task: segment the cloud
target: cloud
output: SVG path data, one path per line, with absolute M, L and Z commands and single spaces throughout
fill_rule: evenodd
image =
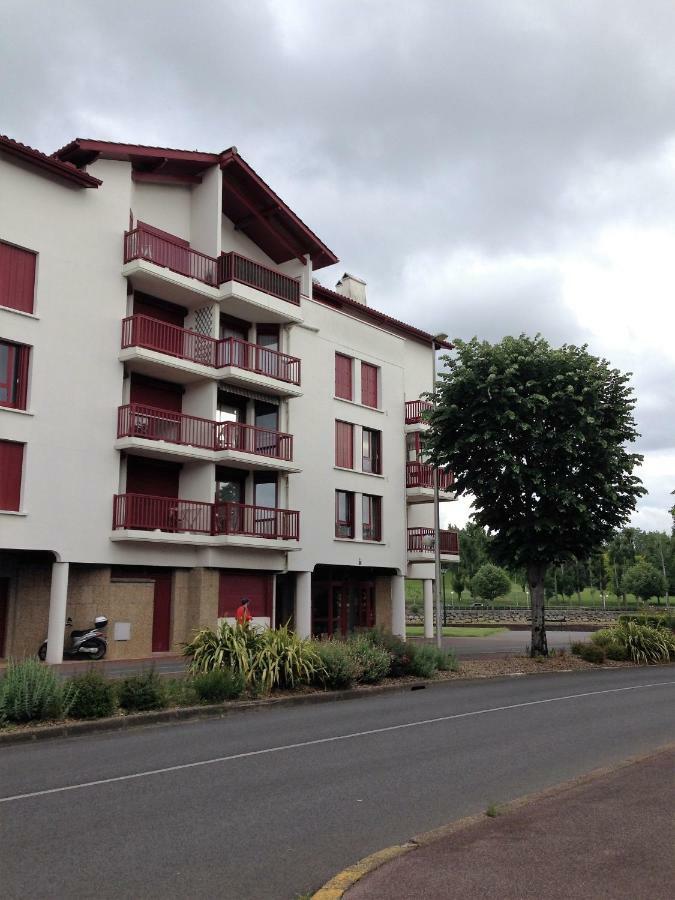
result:
M 48 151 L 78 136 L 218 151 L 232 144 L 345 261 L 319 275 L 330 286 L 345 267 L 367 278 L 372 304 L 430 330 L 496 340 L 508 333 L 540 331 L 554 343 L 583 343 L 634 375 L 641 449 L 650 455 L 675 450 L 673 285 L 675 277 L 675 9 L 672 0 L 452 0 L 418 0 L 413 5 L 382 0 L 260 0 L 249 4 L 226 0 L 194 0 L 188 6 L 150 0 L 65 0 L 61 2 L 5 0 L 0 48 L 3 131 Z M 661 488 L 653 481 L 640 509 L 661 508 Z

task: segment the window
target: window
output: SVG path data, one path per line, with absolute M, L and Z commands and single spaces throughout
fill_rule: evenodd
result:
M 0 509 L 7 511 L 18 511 L 20 507 L 24 444 L 0 440 Z
M 335 465 L 338 466 L 351 469 L 353 468 L 353 425 L 342 421 L 336 420 L 335 447 Z
M 0 406 L 26 410 L 28 370 L 30 348 L 24 345 L 15 344 L 0 340 Z
M 0 241 L 0 305 L 32 314 L 34 307 L 35 273 L 36 254 L 32 252 Z
M 374 429 L 362 428 L 362 471 L 375 474 L 381 474 L 381 432 Z
M 378 367 L 362 362 L 361 367 L 361 401 L 363 405 L 369 406 L 374 408 L 378 408 Z
M 336 512 L 335 535 L 340 538 L 354 538 L 354 495 L 352 492 L 340 491 L 336 491 Z
M 416 433 L 410 433 L 406 435 L 406 440 L 407 462 L 417 462 L 421 461 L 421 444 L 419 434 L 415 432 Z
M 377 541 L 381 541 L 381 497 L 363 494 L 362 497 L 362 534 L 364 540 Z
M 336 352 L 335 357 L 335 396 L 344 399 L 349 400 L 353 400 L 352 377 L 352 358 Z

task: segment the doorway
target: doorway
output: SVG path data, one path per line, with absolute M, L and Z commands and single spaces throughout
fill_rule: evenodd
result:
M 153 574 L 154 580 L 154 590 L 152 636 L 152 652 L 166 652 L 170 650 L 171 630 L 172 572 Z
M 6 654 L 6 642 L 8 618 L 9 598 L 9 578 L 0 578 L 0 658 L 4 658 Z
M 312 611 L 313 619 L 312 630 L 314 635 L 340 636 L 345 637 L 356 630 L 373 627 L 375 622 L 375 612 L 374 581 L 333 580 L 314 583 L 312 587 Z

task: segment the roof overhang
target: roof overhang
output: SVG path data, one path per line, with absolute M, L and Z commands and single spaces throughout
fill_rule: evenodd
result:
M 223 172 L 223 212 L 234 224 L 236 228 L 244 233 L 259 246 L 278 264 L 297 258 L 303 263 L 305 255 L 310 255 L 315 270 L 338 262 L 338 258 L 241 157 L 235 148 L 231 148 L 220 154 L 220 165 Z
M 3 154 L 37 169 L 44 174 L 83 188 L 97 188 L 102 182 L 96 178 L 68 163 L 47 155 L 33 148 L 16 141 L 4 135 L 0 135 L 0 152 Z
M 256 243 L 275 263 L 280 264 L 296 258 L 304 263 L 306 254 L 311 257 L 314 270 L 339 262 L 338 258 L 241 157 L 234 146 L 218 154 L 78 138 L 55 152 L 53 158 L 81 169 L 99 158 L 131 162 L 133 180 L 138 182 L 191 185 L 200 183 L 202 174 L 209 168 L 219 164 L 222 170 L 222 212 L 233 222 L 235 227 Z

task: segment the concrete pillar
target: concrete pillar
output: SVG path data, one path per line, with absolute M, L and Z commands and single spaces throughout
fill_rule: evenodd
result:
M 63 660 L 65 621 L 66 623 L 67 594 L 69 571 L 69 563 L 63 562 L 54 562 L 52 566 L 48 629 L 47 641 L 48 641 L 46 661 L 51 664 L 60 664 Z
M 405 601 L 405 580 L 403 576 L 394 575 L 391 579 L 391 595 L 392 617 L 392 633 L 399 636 L 405 640 L 406 634 Z
M 424 638 L 434 638 L 434 633 L 433 597 L 433 585 L 434 583 L 432 579 L 423 579 L 423 586 L 424 620 Z
M 310 572 L 297 572 L 296 576 L 295 599 L 295 632 L 302 638 L 306 638 L 311 636 L 311 579 L 312 577 Z

